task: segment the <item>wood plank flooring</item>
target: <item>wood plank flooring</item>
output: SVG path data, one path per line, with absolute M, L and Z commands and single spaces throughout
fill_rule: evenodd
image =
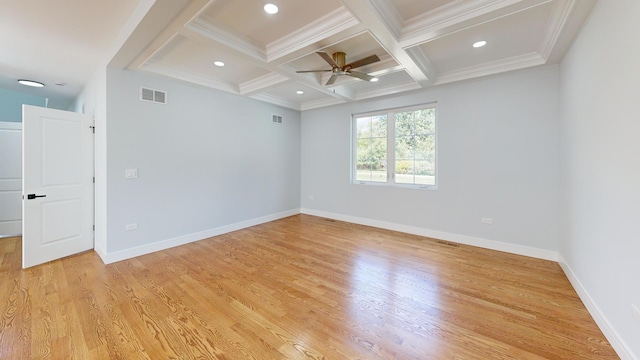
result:
M 0 239 L 0 359 L 405 359 L 618 359 L 556 263 L 304 215 L 295 216 L 107 266 L 92 251 L 22 271 L 19 238 Z

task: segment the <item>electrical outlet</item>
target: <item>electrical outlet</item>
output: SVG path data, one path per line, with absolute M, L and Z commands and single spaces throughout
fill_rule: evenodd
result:
M 482 224 L 486 224 L 491 225 L 492 223 L 492 218 L 482 218 L 481 220 Z
M 631 306 L 633 315 L 635 319 L 639 324 L 640 322 L 640 310 L 636 306 L 632 304 Z
M 128 179 L 134 179 L 138 177 L 138 174 L 137 169 L 125 169 L 125 178 Z
M 125 230 L 128 231 L 132 231 L 137 229 L 137 223 L 131 223 L 133 224 L 129 224 L 125 225 Z

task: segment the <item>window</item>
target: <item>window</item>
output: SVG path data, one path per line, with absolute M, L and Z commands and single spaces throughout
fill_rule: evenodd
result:
M 357 183 L 374 183 L 417 187 L 424 188 L 435 188 L 436 184 L 436 107 L 434 103 L 415 107 L 395 109 L 363 114 L 353 115 L 353 149 L 352 182 Z

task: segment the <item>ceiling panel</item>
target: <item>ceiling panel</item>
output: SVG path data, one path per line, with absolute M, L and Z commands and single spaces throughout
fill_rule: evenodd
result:
M 171 41 L 158 52 L 154 56 L 150 62 L 155 65 L 160 65 L 164 68 L 175 68 L 193 74 L 199 74 L 201 77 L 214 79 L 229 84 L 238 85 L 245 82 L 270 73 L 270 71 L 255 65 L 255 63 L 241 56 L 235 51 L 225 46 L 211 42 L 204 46 L 199 42 L 179 35 L 174 37 Z M 222 61 L 226 65 L 223 67 L 214 66 L 214 61 Z
M 300 28 L 311 23 L 341 7 L 342 3 L 338 0 L 307 1 L 293 0 L 284 0 L 272 1 L 279 6 L 279 13 L 275 15 L 266 14 L 263 9 L 265 1 L 257 0 L 217 0 L 202 14 L 202 18 L 219 27 L 232 30 L 236 33 L 246 35 L 256 43 L 265 46 L 285 36 L 294 32 Z
M 537 51 L 540 45 L 553 8 L 554 3 L 548 3 L 473 26 L 461 31 L 455 32 L 420 45 L 419 48 L 430 61 L 437 73 L 444 73 L 462 68 L 466 68 L 530 53 Z M 473 48 L 471 44 L 481 40 L 487 41 L 487 45 L 481 48 Z

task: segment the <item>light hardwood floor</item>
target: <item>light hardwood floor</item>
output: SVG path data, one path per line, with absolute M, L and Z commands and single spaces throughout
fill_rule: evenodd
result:
M 21 271 L 20 238 L 0 239 L 0 359 L 218 359 L 618 359 L 556 263 L 304 215 L 299 215 L 106 266 L 95 253 L 89 252 Z

